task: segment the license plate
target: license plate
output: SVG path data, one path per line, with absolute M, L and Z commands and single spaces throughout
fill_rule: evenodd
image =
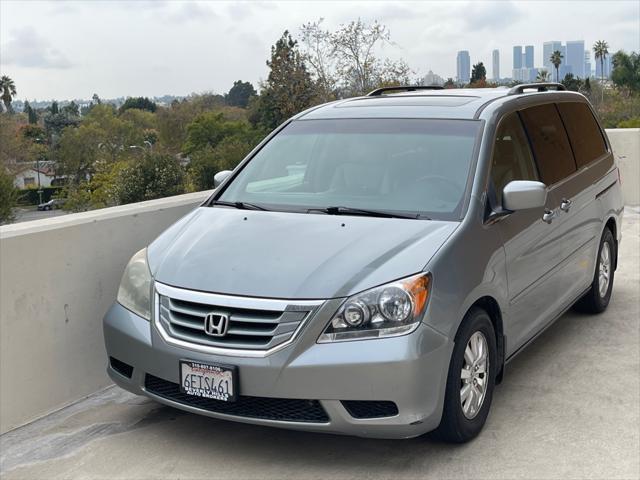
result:
M 218 400 L 225 401 L 235 401 L 236 397 L 235 367 L 206 364 L 198 362 L 188 361 L 180 361 L 181 391 L 188 395 Z

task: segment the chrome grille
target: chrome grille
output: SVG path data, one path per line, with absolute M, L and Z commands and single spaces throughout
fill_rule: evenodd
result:
M 160 326 L 169 337 L 191 345 L 238 350 L 270 351 L 291 342 L 320 302 L 312 301 L 307 303 L 276 300 L 235 297 L 197 292 L 156 284 L 156 317 Z M 222 314 L 228 317 L 228 330 L 224 336 L 212 336 L 205 333 L 205 318 L 209 313 Z

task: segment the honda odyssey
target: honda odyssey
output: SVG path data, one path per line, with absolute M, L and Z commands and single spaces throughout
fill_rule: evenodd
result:
M 248 423 L 379 438 L 407 438 L 435 430 L 440 439 L 464 442 L 478 435 L 489 412 L 495 385 L 501 381 L 506 363 L 573 305 L 592 314 L 602 312 L 609 304 L 616 267 L 623 205 L 618 173 L 607 137 L 586 98 L 557 84 L 541 83 L 506 88 L 445 90 L 434 87 L 396 87 L 379 89 L 364 97 L 341 100 L 306 110 L 278 127 L 232 171 L 216 174 L 217 187 L 208 199 L 132 257 L 123 274 L 116 302 L 104 317 L 104 332 L 111 379 L 122 388 L 189 412 Z

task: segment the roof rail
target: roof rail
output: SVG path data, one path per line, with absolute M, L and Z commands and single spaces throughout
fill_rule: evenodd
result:
M 386 92 L 399 91 L 405 91 L 412 92 L 410 91 L 429 90 L 441 90 L 445 88 L 438 85 L 431 85 L 429 86 L 396 86 L 379 88 L 372 91 L 365 96 L 380 96 Z
M 530 83 L 517 85 L 512 88 L 508 91 L 508 95 L 515 95 L 524 93 L 524 89 L 535 89 L 539 92 L 545 92 L 551 90 L 561 91 L 565 91 L 566 87 L 561 83 L 549 82 L 542 82 L 538 83 Z

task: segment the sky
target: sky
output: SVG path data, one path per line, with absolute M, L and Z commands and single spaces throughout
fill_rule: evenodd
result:
M 491 76 L 491 51 L 496 48 L 500 50 L 501 76 L 511 76 L 513 45 L 535 45 L 535 66 L 542 65 L 542 43 L 551 40 L 584 40 L 587 49 L 598 39 L 607 40 L 611 50 L 640 51 L 640 0 L 500 1 L 395 2 L 385 1 L 252 1 L 236 2 L 214 1 L 84 0 L 64 1 L 0 0 L 0 74 L 10 76 L 16 83 L 19 99 L 37 100 L 87 98 L 98 92 L 99 97 L 182 95 L 205 92 L 225 93 L 237 79 L 257 84 L 269 74 L 266 65 L 271 46 L 286 28 L 296 36 L 302 24 L 324 18 L 323 26 L 331 30 L 358 18 L 368 22 L 377 20 L 389 28 L 393 44 L 386 45 L 377 52 L 379 56 L 406 60 L 419 77 L 431 70 L 444 77 L 455 77 L 457 50 L 470 50 L 472 64 L 482 60 Z

